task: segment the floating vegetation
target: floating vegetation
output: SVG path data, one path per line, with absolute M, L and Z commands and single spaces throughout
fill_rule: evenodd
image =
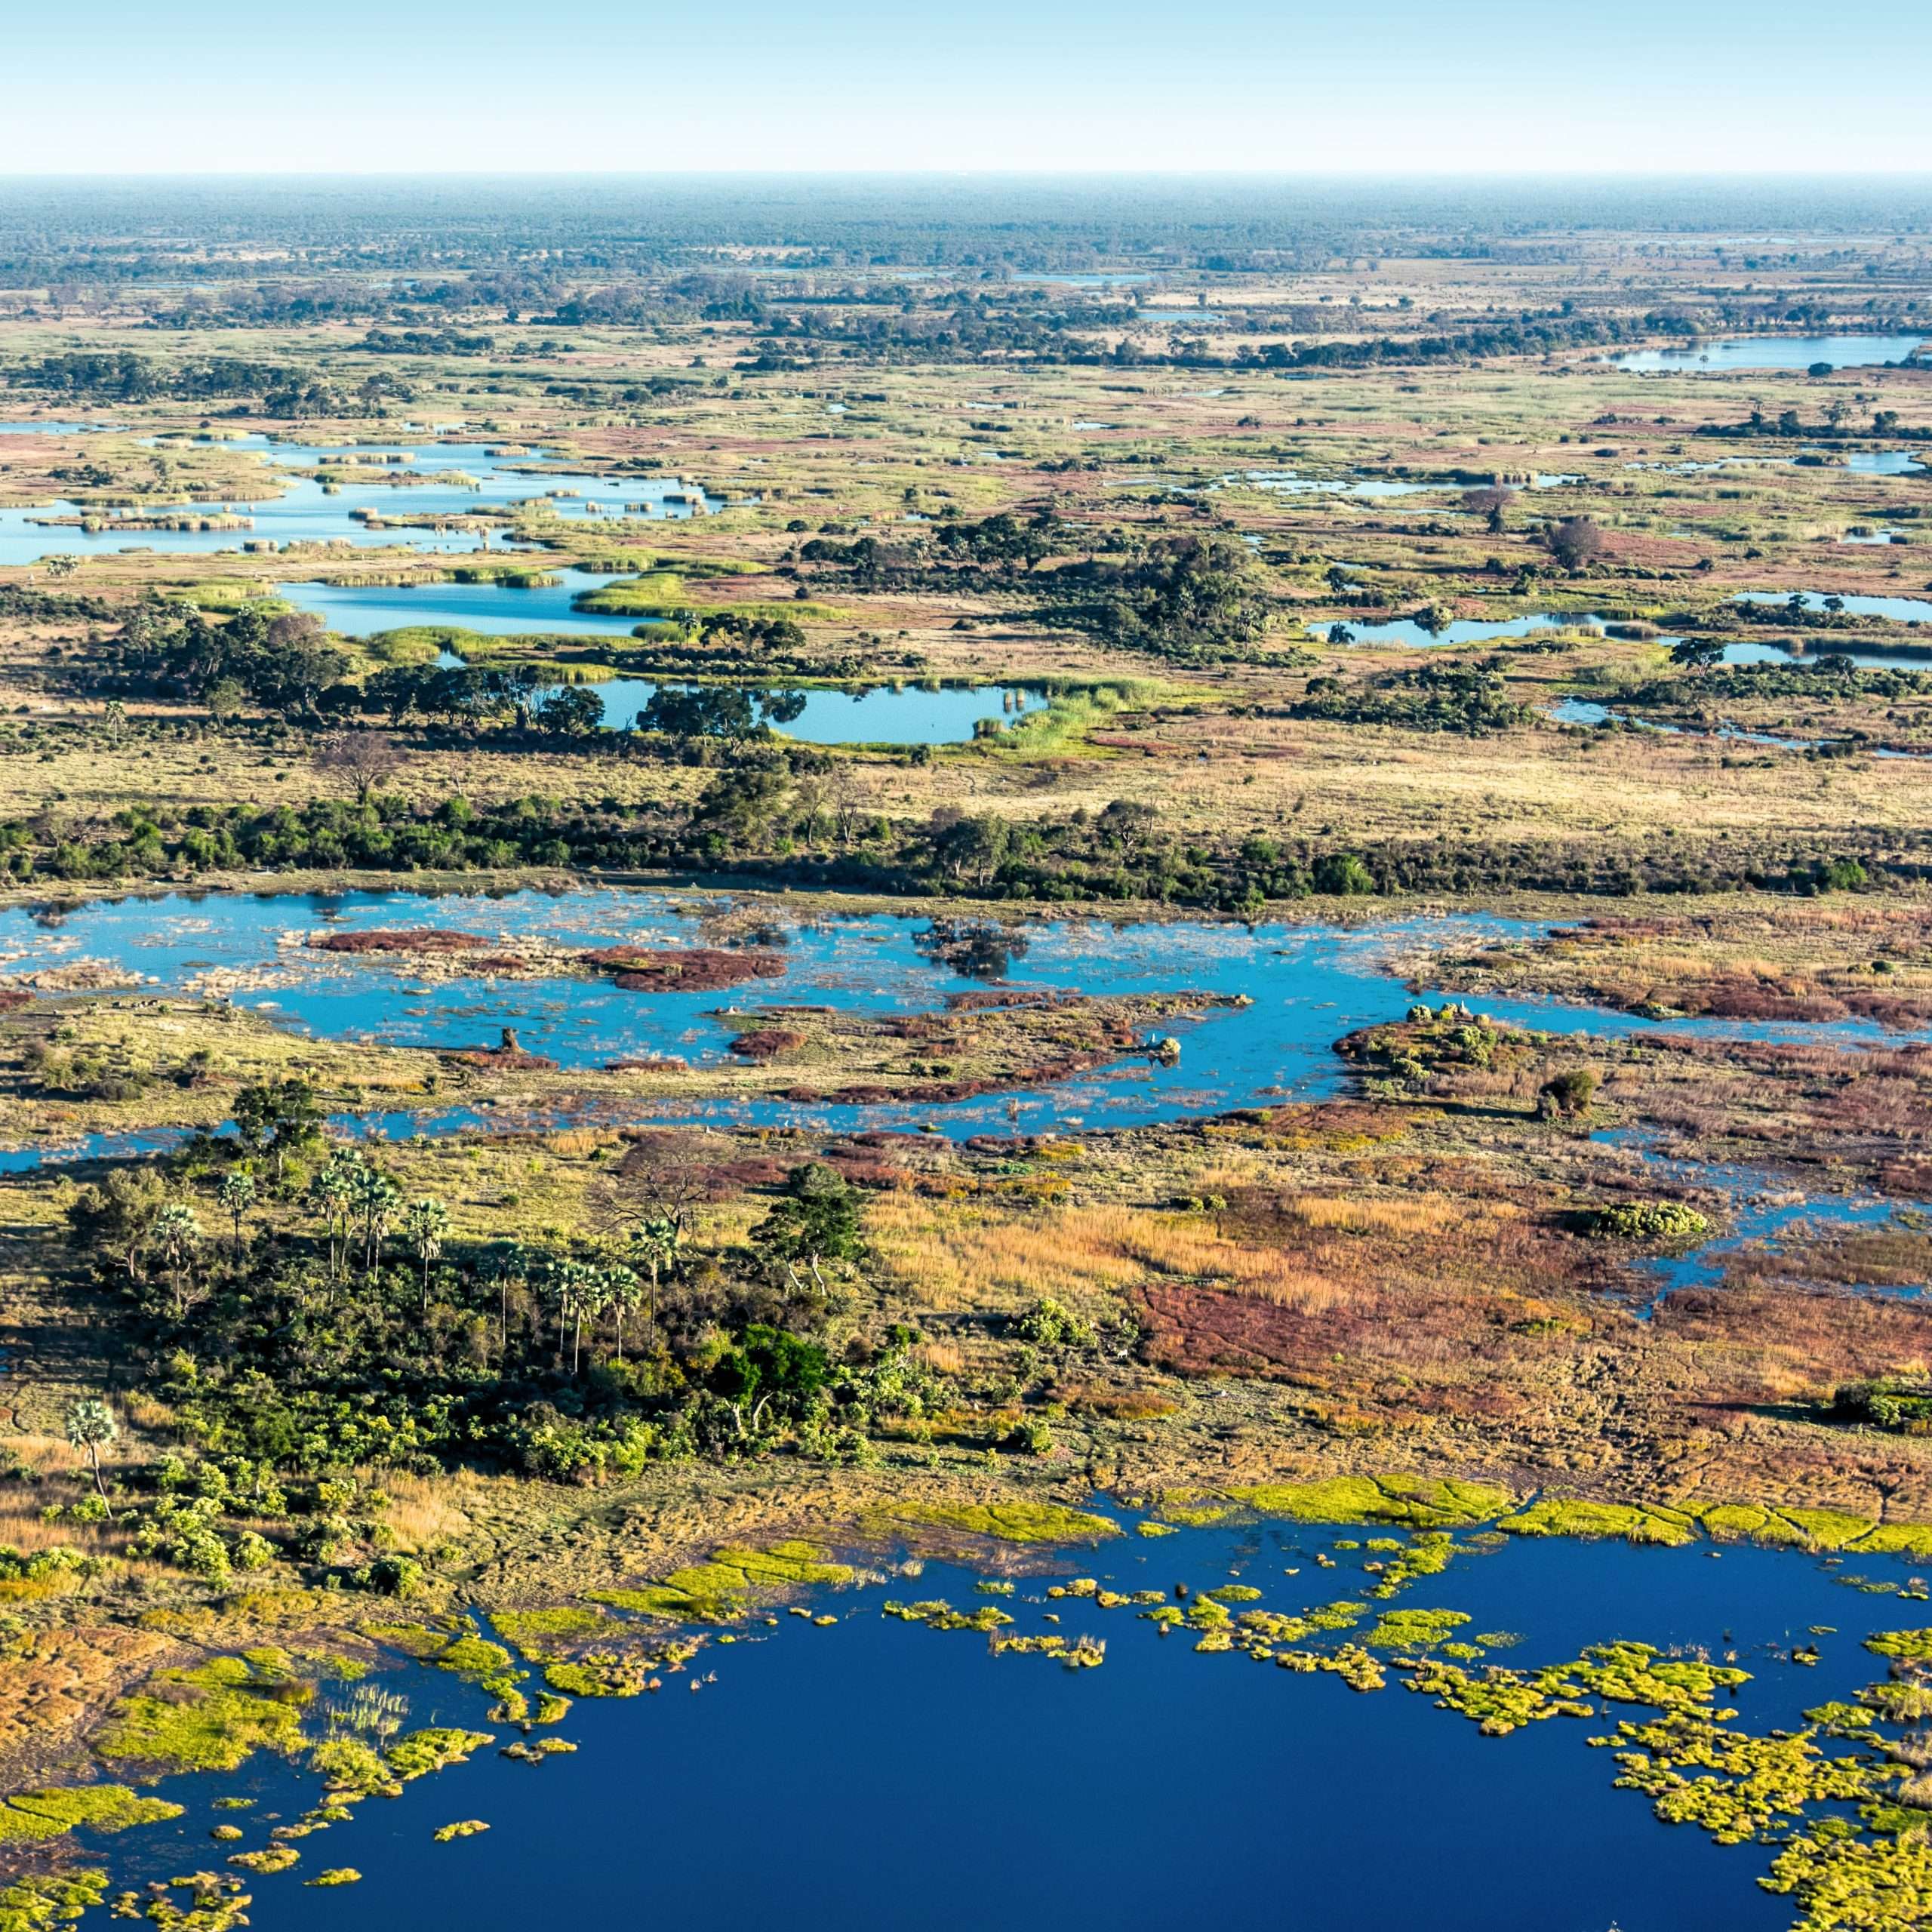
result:
M 1435 1697 L 1439 1708 L 1451 1710 L 1476 1721 L 1483 1736 L 1505 1737 L 1526 1724 L 1561 1715 L 1586 1718 L 1595 1715 L 1595 1707 L 1575 1695 L 1575 1687 L 1566 1682 L 1561 1667 L 1528 1675 L 1492 1667 L 1478 1680 L 1454 1664 L 1426 1658 L 1414 1664 L 1406 1680 L 1410 1689 Z
M 359 1883 L 362 1875 L 358 1870 L 351 1867 L 341 1867 L 326 1870 L 305 1883 L 310 1887 L 329 1887 Z
M 1932 1921 L 1932 1842 L 1922 1828 L 1868 1841 L 1860 1839 L 1847 1820 L 1827 1817 L 1806 1832 L 1795 1833 L 1774 1860 L 1770 1875 L 1758 1881 L 1767 1890 L 1795 1897 L 1806 1914 L 1795 1932 L 1832 1932 L 1833 1928 L 1857 1928 L 1858 1932 L 1906 1932 Z
M 148 1884 L 143 1892 L 128 1891 L 116 1897 L 110 1915 L 118 1918 L 142 1918 L 170 1932 L 225 1932 L 247 1924 L 246 1909 L 252 1901 L 240 1880 L 227 1875 L 205 1871 Z M 185 1905 L 171 1895 L 178 1890 L 189 1895 Z
M 1472 1620 L 1467 1613 L 1443 1609 L 1392 1610 L 1384 1612 L 1361 1641 L 1370 1649 L 1392 1651 L 1427 1650 L 1447 1640 L 1454 1631 Z
M 881 1614 L 910 1623 L 921 1623 L 934 1629 L 955 1631 L 968 1629 L 989 1633 L 1011 1625 L 1014 1620 L 1010 1614 L 989 1603 L 970 1612 L 955 1611 L 944 1600 L 935 1599 L 906 1604 L 889 1599 L 881 1606 Z
M 159 1799 L 139 1796 L 124 1785 L 104 1785 L 48 1789 L 20 1792 L 0 1802 L 0 1846 L 55 1838 L 79 1829 L 114 1832 L 139 1825 L 171 1820 L 183 1815 L 183 1807 Z M 238 1836 L 233 1827 L 217 1827 Z
M 1011 1654 L 1044 1655 L 1056 1658 L 1068 1668 L 1075 1669 L 1097 1667 L 1106 1660 L 1106 1641 L 1084 1635 L 1071 1641 L 1057 1632 L 1023 1635 L 992 1635 L 988 1647 L 995 1656 Z
M 77 1920 L 105 1897 L 108 1881 L 106 1875 L 96 1871 L 28 1875 L 0 1886 L 0 1932 L 45 1932 Z
M 885 1512 L 881 1521 L 900 1527 L 944 1529 L 1021 1544 L 1063 1544 L 1099 1541 L 1121 1534 L 1119 1525 L 1104 1516 L 1055 1504 L 1014 1502 L 990 1504 L 958 1503 L 903 1504 Z
M 1796 1823 L 1808 1805 L 1830 1802 L 1867 1803 L 1881 1798 L 1906 1774 L 1903 1767 L 1860 1756 L 1829 1756 L 1819 1749 L 1812 1729 L 1761 1738 L 1723 1728 L 1706 1712 L 1676 1709 L 1649 1724 L 1620 1725 L 1614 1737 L 1591 1740 L 1614 1748 L 1620 1770 L 1617 1787 L 1642 1791 L 1652 1798 L 1657 1815 L 1667 1822 L 1697 1823 L 1720 1843 L 1736 1844 L 1759 1838 Z M 1711 1774 L 1686 1777 L 1687 1768 Z
M 259 1651 L 243 1657 L 218 1657 L 201 1666 L 162 1672 L 156 1680 L 157 1689 L 121 1700 L 95 1748 L 103 1759 L 149 1763 L 177 1770 L 232 1770 L 260 1748 L 290 1754 L 301 1745 L 301 1710 L 313 1695 L 312 1687 L 292 1675 L 293 1663 L 280 1651 Z
M 472 1819 L 454 1822 L 438 1828 L 433 1835 L 434 1841 L 445 1843 L 475 1835 L 488 1831 L 491 1828 L 486 1821 Z
M 300 1854 L 293 1845 L 279 1843 L 263 1849 L 234 1854 L 229 1858 L 228 1863 L 260 1875 L 269 1875 L 289 1869 L 299 1862 Z

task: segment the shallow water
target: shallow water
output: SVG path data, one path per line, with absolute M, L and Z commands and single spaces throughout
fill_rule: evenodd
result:
M 278 585 L 277 594 L 300 610 L 312 612 L 339 635 L 358 637 L 414 626 L 444 626 L 489 635 L 563 635 L 612 636 L 630 640 L 645 618 L 637 614 L 608 615 L 576 611 L 572 605 L 577 595 L 619 580 L 607 574 L 546 565 L 541 558 L 518 552 L 518 566 L 555 576 L 560 581 L 543 587 L 516 588 L 493 582 L 472 583 L 432 583 L 410 586 L 337 586 L 317 581 Z
M 473 533 L 412 528 L 371 531 L 353 514 L 360 509 L 395 518 L 419 515 L 457 517 L 544 497 L 557 489 L 576 492 L 552 506 L 565 518 L 591 519 L 592 501 L 602 506 L 597 516 L 614 522 L 627 504 L 632 516 L 656 519 L 689 516 L 694 506 L 669 500 L 685 487 L 675 478 L 620 478 L 544 468 L 545 453 L 494 458 L 486 451 L 503 445 L 405 441 L 361 448 L 364 456 L 380 450 L 409 455 L 408 463 L 381 467 L 406 473 L 460 472 L 468 481 L 408 485 L 345 484 L 333 495 L 310 478 L 276 479 L 281 495 L 192 500 L 146 506 L 142 512 L 213 514 L 231 510 L 253 519 L 251 529 L 188 531 L 45 528 L 32 519 L 78 513 L 79 506 L 67 500 L 37 507 L 0 510 L 0 565 L 26 565 L 48 555 L 95 555 L 133 549 L 197 555 L 238 549 L 248 543 L 330 543 L 358 547 L 405 546 L 444 553 L 474 552 L 480 545 Z M 358 452 L 349 446 L 294 444 L 251 435 L 223 447 L 257 454 L 272 469 L 311 468 L 345 462 Z M 715 499 L 706 498 L 705 509 L 722 507 Z
M 1000 1601 L 1023 1634 L 1052 1628 L 1106 1640 L 1105 1664 L 1075 1673 L 1041 1657 L 994 1657 L 977 1633 L 935 1631 L 878 1614 L 888 1596 L 977 1605 L 976 1570 L 931 1562 L 917 1579 L 820 1593 L 812 1607 L 840 1619 L 823 1629 L 792 1616 L 704 1651 L 657 1696 L 578 1702 L 555 1731 L 579 1749 L 533 1767 L 485 1752 L 303 1841 L 295 1869 L 253 1881 L 254 1922 L 269 1932 L 464 1926 L 470 1932 L 525 1932 L 531 1926 L 707 1924 L 727 1932 L 774 1924 L 883 1932 L 1004 1932 L 1013 1925 L 1119 1932 L 1218 1924 L 1398 1927 L 1427 1932 L 1751 1932 L 1787 1927 L 1792 1910 L 1755 1884 L 1771 1854 L 1658 1822 L 1644 1796 L 1613 1789 L 1616 1765 L 1585 1741 L 1648 1708 L 1610 1705 L 1607 1718 L 1553 1718 L 1495 1740 L 1391 1678 L 1373 1694 L 1161 1637 L 1134 1611 L 1066 1598 L 1043 1604 L 1037 1578 Z M 1738 1653 L 1752 1680 L 1727 1699 L 1757 1735 L 1884 1675 L 1859 1638 L 1923 1620 L 1921 1607 L 1845 1589 L 1813 1558 L 1745 1547 L 1669 1549 L 1520 1539 L 1488 1554 L 1471 1549 L 1399 1597 L 1400 1607 L 1464 1611 L 1471 1631 L 1512 1630 L 1524 1640 L 1497 1660 L 1531 1669 L 1616 1638 Z M 1334 1570 L 1315 1567 L 1315 1553 L 1377 1532 L 1265 1524 L 1119 1538 L 1051 1562 L 1121 1589 L 1213 1587 L 1237 1575 L 1284 1612 L 1360 1594 L 1366 1553 L 1336 1550 Z M 219 1864 L 210 1827 L 238 1822 L 251 1844 L 320 1795 L 316 1777 L 273 1760 L 163 1784 L 185 1817 L 85 1846 L 122 1884 Z M 411 1699 L 408 1722 L 485 1725 L 487 1698 L 442 1673 L 408 1666 L 383 1676 Z M 302 1881 L 337 1865 L 364 1875 L 347 1902 Z M 474 1817 L 493 1829 L 448 1845 L 431 1839 L 442 1823 Z M 1792 1645 L 1817 1641 L 1815 1669 L 1783 1660 Z M 228 1794 L 256 1797 L 252 1811 L 214 1810 Z M 1867 1559 L 1876 1574 L 1903 1578 L 1895 1559 Z
M 572 947 L 700 943 L 692 899 L 625 888 L 587 888 L 554 894 L 263 895 L 177 894 L 85 903 L 64 913 L 0 909 L 0 965 L 11 976 L 86 960 L 111 961 L 158 989 L 222 994 L 323 1037 L 449 1048 L 494 1044 L 501 1026 L 515 1026 L 525 1049 L 581 1069 L 651 1054 L 724 1065 L 730 1032 L 709 1016 L 718 1010 L 813 1003 L 848 1011 L 927 1011 L 971 983 L 921 954 L 915 943 L 926 920 L 885 913 L 814 921 L 775 907 L 786 972 L 724 992 L 628 992 L 603 980 L 418 980 L 404 961 L 329 954 L 278 942 L 315 931 L 437 926 L 512 939 L 542 937 Z M 1109 995 L 1189 992 L 1250 997 L 1249 1007 L 1212 1008 L 1159 1022 L 1183 1047 L 1174 1067 L 1130 1062 L 1048 1088 L 945 1104 L 803 1107 L 781 1101 L 692 1102 L 682 1111 L 724 1123 L 830 1128 L 934 1125 L 946 1134 L 1124 1127 L 1342 1091 L 1346 1075 L 1333 1043 L 1358 1027 L 1401 1018 L 1414 997 L 1383 968 L 1391 948 L 1421 939 L 1448 947 L 1541 933 L 1541 923 L 1470 918 L 1381 923 L 1358 929 L 1180 921 L 1115 926 L 1092 920 L 1024 922 L 1004 984 Z M 1506 1022 L 1554 1032 L 1864 1041 L 1895 1037 L 1867 1026 L 1657 1020 L 1552 999 L 1482 999 L 1481 1008 Z M 680 1111 L 676 1103 L 651 1103 L 654 1118 Z
M 1908 623 L 1932 621 L 1932 599 L 1918 597 L 1804 592 L 1795 593 L 1805 611 L 1823 611 L 1827 595 L 1836 595 L 1845 613 L 1876 617 Z M 1794 593 L 1758 592 L 1738 592 L 1732 600 L 1733 603 L 1783 608 L 1789 605 Z
M 804 708 L 796 718 L 772 727 L 786 737 L 813 743 L 946 744 L 970 741 L 982 720 L 1012 721 L 1046 706 L 1045 694 L 1022 688 L 997 685 L 949 687 L 931 690 L 908 685 L 854 690 L 809 688 L 804 691 Z M 608 729 L 632 729 L 659 686 L 654 681 L 619 678 L 586 685 L 605 702 L 604 724 Z
M 1543 631 L 1598 629 L 1611 620 L 1594 614 L 1545 611 L 1509 620 L 1456 620 L 1432 632 L 1410 618 L 1371 623 L 1342 620 L 1358 645 L 1418 648 L 1460 645 L 1534 635 Z M 1312 627 L 1325 638 L 1329 626 Z M 1664 638 L 1653 641 L 1668 644 L 1674 640 Z
M 1805 337 L 1749 337 L 1715 339 L 1689 346 L 1635 351 L 1611 358 L 1616 368 L 1636 373 L 1755 370 L 1804 370 L 1817 362 L 1828 362 L 1835 368 L 1865 367 L 1902 361 L 1928 340 L 1924 335 L 1838 334 Z

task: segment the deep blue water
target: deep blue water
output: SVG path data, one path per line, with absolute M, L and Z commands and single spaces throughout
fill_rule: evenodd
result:
M 1754 336 L 1710 340 L 1691 346 L 1638 350 L 1611 358 L 1616 367 L 1636 373 L 1691 371 L 1719 372 L 1744 370 L 1805 370 L 1815 362 L 1829 362 L 1835 368 L 1867 367 L 1903 361 L 1928 340 L 1924 335 L 1838 334 L 1784 337 Z
M 258 1932 L 461 1927 L 469 1931 L 698 1923 L 730 1932 L 783 1924 L 804 1932 L 1152 1932 L 1223 1924 L 1475 1932 L 1778 1932 L 1795 1915 L 1755 1884 L 1771 1854 L 1657 1821 L 1642 1795 L 1614 1789 L 1614 1763 L 1585 1740 L 1647 1710 L 1615 1705 L 1595 1719 L 1554 1718 L 1496 1740 L 1391 1680 L 1374 1694 L 1159 1636 L 1133 1609 L 1039 1600 L 1038 1580 L 1000 1601 L 1021 1630 L 1091 1631 L 1108 1641 L 1103 1666 L 1072 1673 L 1040 1657 L 992 1657 L 977 1634 L 936 1632 L 878 1614 L 886 1596 L 975 1606 L 974 1572 L 934 1563 L 916 1579 L 822 1594 L 838 1623 L 821 1629 L 790 1617 L 728 1647 L 710 1645 L 660 1694 L 626 1701 L 580 1700 L 557 1730 L 580 1749 L 532 1767 L 485 1752 L 303 1841 L 296 1869 L 251 1882 Z M 1397 1604 L 1468 1611 L 1466 1632 L 1514 1631 L 1524 1640 L 1496 1660 L 1531 1668 L 1616 1638 L 1736 1651 L 1754 1679 L 1729 1700 L 1759 1734 L 1884 1674 L 1859 1638 L 1923 1620 L 1923 1607 L 1844 1589 L 1817 1560 L 1787 1552 L 1519 1540 L 1411 1586 Z M 1282 1611 L 1359 1594 L 1361 1553 L 1315 1568 L 1315 1551 L 1375 1531 L 1266 1525 L 1201 1530 L 1068 1553 L 1056 1567 L 1130 1588 L 1211 1587 L 1237 1575 Z M 260 1760 L 232 1777 L 171 1779 L 162 1789 L 189 1810 L 180 1822 L 99 1841 L 122 1883 L 219 1863 L 208 1830 L 232 1820 L 263 1843 L 270 1813 L 290 1817 L 319 1795 L 313 1776 Z M 482 1724 L 486 1700 L 438 1672 L 407 1667 L 387 1680 L 411 1697 L 411 1721 Z M 304 1888 L 303 1878 L 346 1864 L 364 1875 L 346 1896 Z M 436 1827 L 468 1817 L 491 1823 L 488 1834 L 438 1846 Z M 1821 1663 L 1800 1669 L 1771 1654 L 1816 1641 Z M 257 1795 L 255 1812 L 214 1811 L 226 1793 Z M 1903 1578 L 1893 1558 L 1862 1567 Z

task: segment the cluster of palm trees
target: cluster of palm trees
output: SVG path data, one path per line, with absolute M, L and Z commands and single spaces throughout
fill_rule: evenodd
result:
M 427 1308 L 432 1265 L 441 1255 L 451 1226 L 448 1209 L 440 1200 L 429 1195 L 408 1201 L 390 1177 L 357 1149 L 338 1150 L 312 1177 L 307 1189 L 307 1199 L 323 1219 L 328 1236 L 329 1276 L 332 1283 L 345 1273 L 358 1247 L 365 1277 L 380 1266 L 385 1241 L 392 1232 L 400 1235 L 420 1265 L 423 1306 Z
M 657 1332 L 661 1287 L 682 1260 L 686 1230 L 681 1214 L 648 1211 L 631 1220 L 621 1238 L 563 1252 L 500 1242 L 482 1257 L 477 1277 L 497 1284 L 500 1348 L 508 1346 L 512 1292 L 518 1286 L 534 1294 L 555 1323 L 557 1358 L 568 1357 L 573 1376 L 581 1369 L 586 1338 L 611 1323 L 617 1361 L 623 1361 L 627 1327 L 642 1314 Z M 400 1241 L 416 1263 L 422 1310 L 428 1313 L 435 1268 L 451 1241 L 451 1219 L 445 1204 L 432 1195 L 408 1199 L 395 1180 L 361 1148 L 335 1149 L 307 1181 L 303 1198 L 321 1223 L 327 1239 L 328 1280 L 332 1285 L 358 1272 L 366 1282 L 380 1273 L 389 1242 Z M 141 1247 L 154 1257 L 173 1287 L 177 1318 L 198 1299 L 205 1235 L 192 1202 L 171 1198 L 152 1208 Z M 230 1258 L 238 1267 L 245 1258 L 245 1225 L 262 1199 L 260 1186 L 250 1168 L 236 1165 L 223 1176 L 214 1196 L 229 1224 Z

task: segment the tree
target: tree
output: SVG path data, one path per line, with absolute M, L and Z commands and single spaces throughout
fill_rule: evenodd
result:
M 309 1082 L 299 1077 L 251 1083 L 238 1091 L 234 1110 L 236 1128 L 245 1144 L 259 1152 L 273 1152 L 278 1180 L 282 1175 L 287 1150 L 316 1137 L 324 1118 L 321 1107 Z
M 1578 572 L 1604 552 L 1606 541 L 1603 531 L 1590 517 L 1580 515 L 1564 519 L 1550 528 L 1546 542 L 1553 556 L 1568 571 Z
M 1557 1073 L 1540 1088 L 1537 1097 L 1537 1115 L 1542 1118 L 1577 1118 L 1588 1115 L 1597 1085 L 1595 1073 L 1586 1068 L 1574 1068 Z
M 552 734 L 568 737 L 588 737 L 601 728 L 605 715 L 603 697 L 583 686 L 567 685 L 555 691 L 537 707 L 536 720 L 541 729 Z
M 65 1431 L 69 1445 L 87 1454 L 100 1499 L 104 1508 L 109 1506 L 100 1468 L 100 1451 L 116 1441 L 120 1430 L 109 1404 L 97 1398 L 82 1396 L 69 1403 L 64 1414 Z
M 651 1214 L 636 1223 L 629 1232 L 629 1246 L 647 1269 L 650 1283 L 649 1315 L 654 1334 L 657 1327 L 659 1315 L 658 1299 L 661 1274 L 675 1269 L 683 1242 L 683 1229 L 678 1221 L 667 1214 Z M 620 1330 L 620 1356 L 623 1352 Z
M 373 1274 L 380 1263 L 381 1242 L 401 1204 L 401 1193 L 388 1177 L 371 1164 L 359 1162 L 350 1174 L 349 1204 L 351 1214 L 361 1223 L 363 1235 L 365 1275 Z
M 1515 492 L 1500 486 L 1491 486 L 1466 491 L 1461 499 L 1464 509 L 1484 517 L 1488 531 L 1493 534 L 1501 534 L 1506 528 L 1506 513 L 1515 500 Z
M 181 1201 L 170 1201 L 161 1206 L 151 1220 L 148 1239 L 161 1256 L 163 1267 L 171 1279 L 177 1318 L 186 1314 L 193 1283 L 193 1263 L 198 1253 L 202 1234 L 192 1208 Z
M 829 1293 L 820 1266 L 823 1262 L 857 1262 L 866 1252 L 860 1228 L 860 1198 L 836 1170 L 823 1163 L 810 1162 L 793 1169 L 786 1180 L 785 1195 L 749 1235 L 754 1247 L 785 1268 L 795 1287 L 804 1288 L 797 1267 L 806 1265 L 820 1294 Z
M 401 1232 L 421 1263 L 421 1306 L 425 1315 L 427 1310 L 431 1264 L 440 1256 L 451 1223 L 445 1204 L 433 1197 L 423 1197 L 411 1202 L 402 1218 Z
M 238 1266 L 242 1253 L 242 1227 L 244 1217 L 256 1203 L 257 1189 L 254 1176 L 245 1169 L 235 1168 L 224 1176 L 217 1192 L 219 1201 L 231 1217 L 233 1232 L 232 1257 Z
M 375 788 L 394 776 L 402 764 L 401 755 L 388 737 L 377 731 L 358 731 L 333 734 L 315 749 L 311 761 L 318 771 L 326 778 L 346 780 L 353 786 L 357 804 L 365 805 Z
M 1721 639 L 1693 637 L 1682 639 L 1672 647 L 1670 655 L 1673 663 L 1688 667 L 1706 669 L 1722 662 L 1725 647 Z
M 332 1283 L 338 1273 L 337 1228 L 340 1229 L 345 1249 L 354 1200 L 354 1174 L 361 1163 L 352 1155 L 342 1155 L 331 1159 L 312 1177 L 307 1192 L 309 1203 L 324 1218 L 328 1235 L 329 1275 Z
M 712 1388 L 730 1404 L 740 1442 L 756 1434 L 768 1410 L 775 1406 L 794 1413 L 826 1381 L 829 1366 L 823 1349 L 778 1328 L 752 1324 L 734 1347 L 719 1361 L 712 1373 Z

